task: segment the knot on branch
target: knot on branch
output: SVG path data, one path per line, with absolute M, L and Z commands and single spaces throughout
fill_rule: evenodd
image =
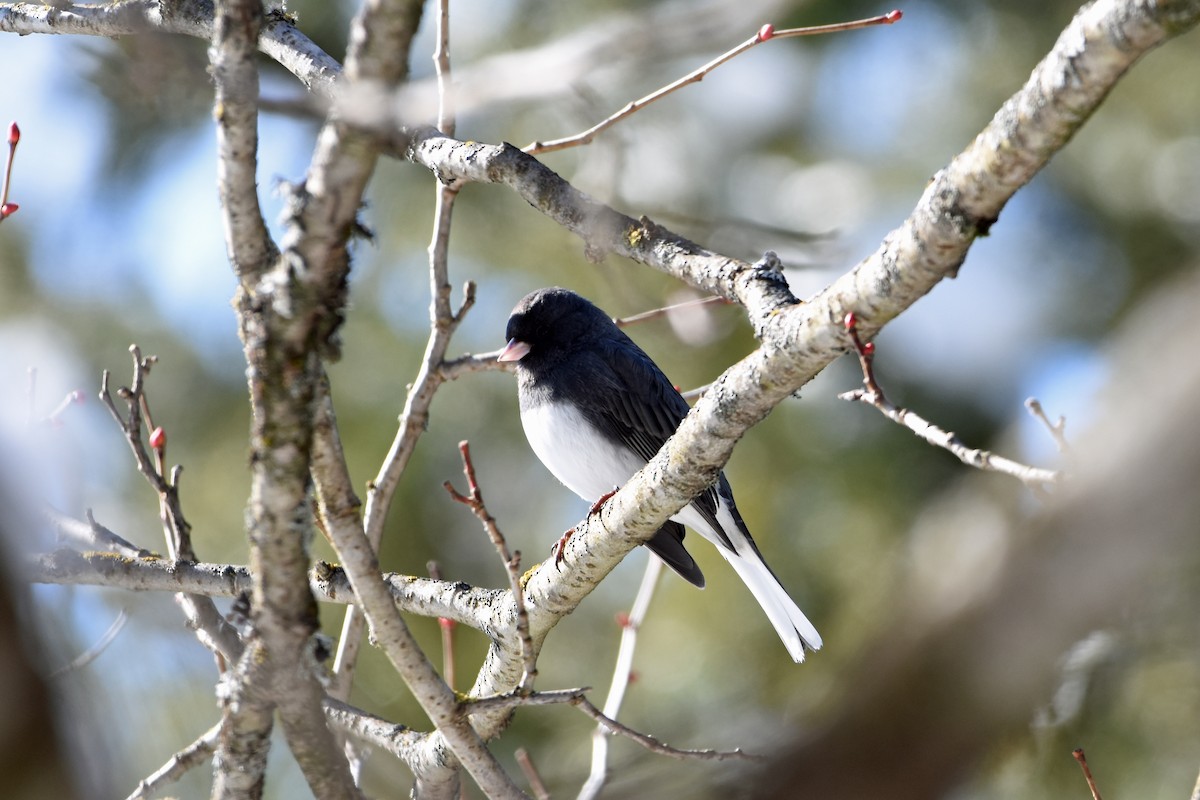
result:
M 783 270 L 783 263 L 774 251 L 765 251 L 760 259 L 749 267 L 739 279 L 741 285 L 740 298 L 745 306 L 754 329 L 755 337 L 761 341 L 765 338 L 767 326 L 774 316 L 788 307 L 798 305 L 800 301 L 791 291 Z

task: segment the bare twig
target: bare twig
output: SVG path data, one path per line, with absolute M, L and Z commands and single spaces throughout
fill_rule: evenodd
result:
M 845 316 L 845 328 L 857 354 L 863 373 L 864 388 L 839 394 L 839 399 L 861 402 L 873 407 L 898 424 L 907 428 L 930 444 L 948 451 L 969 466 L 1015 477 L 1035 491 L 1040 491 L 1059 482 L 1062 477 L 1059 471 L 1032 467 L 965 444 L 952 432 L 946 431 L 924 419 L 908 409 L 896 407 L 887 399 L 877 381 L 873 370 L 874 342 L 861 342 L 858 330 L 858 317 L 852 312 Z
M 174 754 L 164 765 L 141 781 L 135 791 L 126 800 L 145 800 L 161 792 L 164 787 L 179 780 L 190 770 L 207 764 L 211 759 L 215 750 L 221 726 L 217 724 L 211 728 L 186 747 Z
M 100 398 L 121 429 L 132 452 L 138 469 L 158 495 L 162 523 L 169 557 L 175 560 L 196 560 L 190 538 L 191 527 L 183 514 L 177 487 L 173 481 L 179 474 L 173 471 L 171 480 L 164 473 L 161 452 L 165 439 L 160 443 L 150 442 L 156 456 L 151 457 L 143 440 L 144 433 L 143 418 L 149 421 L 149 406 L 145 394 L 145 380 L 157 359 L 156 355 L 143 357 L 139 348 L 135 343 L 128 348 L 134 363 L 132 386 L 118 388 L 117 393 L 126 403 L 128 415 L 123 415 L 116 404 L 109 389 L 109 371 L 103 371 Z
M 711 760 L 717 761 L 732 760 L 739 760 L 759 762 L 765 761 L 764 757 L 746 753 L 740 749 L 729 751 L 721 751 L 709 749 L 681 749 L 670 746 L 653 737 L 630 728 L 607 716 L 581 695 L 571 703 L 578 708 L 610 732 L 631 739 L 652 752 L 678 759 Z
M 729 305 L 729 299 L 718 296 L 711 296 L 662 307 L 622 318 L 614 318 L 613 321 L 620 329 L 635 324 L 660 318 L 680 309 L 698 307 L 715 304 Z
M 72 405 L 81 404 L 85 401 L 85 396 L 80 390 L 75 390 L 68 393 L 50 413 L 43 417 L 41 421 L 52 426 L 58 426 L 62 424 L 62 418 L 64 414 Z
M 143 357 L 137 345 L 131 345 L 129 349 L 134 363 L 133 379 L 130 387 L 121 387 L 116 392 L 126 403 L 128 414 L 124 417 L 117 407 L 108 386 L 109 372 L 103 371 L 100 398 L 120 427 L 133 453 L 139 471 L 147 480 L 158 495 L 159 511 L 169 558 L 173 562 L 196 562 L 190 538 L 191 527 L 184 516 L 178 490 L 179 466 L 172 470 L 169 480 L 164 474 L 165 435 L 157 428 L 148 438 L 155 455 L 152 462 L 143 442 L 143 419 L 152 424 L 145 386 L 146 377 L 157 360 L 155 356 Z M 179 591 L 176 596 L 189 626 L 203 645 L 219 656 L 218 666 L 223 670 L 225 662 L 236 660 L 244 650 L 239 635 L 216 608 L 211 597 Z M 91 535 L 122 552 L 127 553 L 132 546 L 96 522 L 89 509 L 88 520 Z M 137 550 L 137 556 L 141 557 L 145 551 Z
M 528 752 L 525 748 L 518 748 L 515 752 L 515 757 L 520 768 L 530 785 L 536 800 L 550 800 L 551 795 L 545 785 Z
M 521 579 L 520 565 L 521 555 L 519 551 L 510 553 L 505 539 L 494 518 L 487 509 L 479 488 L 470 454 L 469 443 L 465 440 L 460 442 L 459 448 L 468 482 L 469 495 L 460 494 L 449 481 L 444 482 L 444 487 L 456 501 L 468 506 L 480 521 L 503 562 L 508 576 L 517 618 L 516 624 L 525 670 L 517 691 L 524 694 L 532 691 L 532 686 L 537 674 L 536 653 L 530 633 L 529 621 Z
M 660 559 L 652 557 L 648 560 L 641 584 L 628 617 L 623 620 L 620 644 L 608 695 L 605 702 L 603 712 L 608 718 L 616 719 L 630 681 L 634 653 L 636 649 L 637 633 L 644 620 L 658 583 L 663 563 Z M 608 773 L 607 759 L 609 730 L 601 723 L 592 734 L 593 748 L 590 773 L 578 796 L 580 800 L 589 800 L 598 796 L 607 779 Z
M 716 68 L 769 39 L 825 34 L 893 23 L 901 19 L 901 12 L 893 11 L 884 15 L 843 23 L 775 31 L 771 24 L 765 25 L 751 38 L 675 81 L 637 100 L 632 101 L 620 110 L 588 129 L 574 135 L 549 141 L 536 141 L 523 148 L 525 152 L 535 155 L 588 144 L 599 134 L 647 106 L 692 83 L 699 82 Z
M 439 617 L 438 621 L 441 634 L 443 665 L 443 676 L 448 686 L 453 690 L 456 686 L 455 654 L 454 647 L 454 630 L 456 626 L 455 620 L 445 617 Z M 436 560 L 430 560 L 427 564 L 427 570 L 432 578 L 436 580 L 442 580 L 440 566 Z
M 12 170 L 15 159 L 16 148 L 20 138 L 20 129 L 15 121 L 9 125 L 8 142 L 8 149 L 2 187 L 0 187 L 0 223 L 19 209 L 18 204 L 8 202 Z
M 429 247 L 431 296 L 430 311 L 430 333 L 423 360 L 416 377 L 409 390 L 394 439 L 377 475 L 370 485 L 362 523 L 371 546 L 378 551 L 388 508 L 418 441 L 427 427 L 430 406 L 438 389 L 446 379 L 442 372 L 442 364 L 452 336 L 476 300 L 474 282 L 464 284 L 464 300 L 456 313 L 450 303 L 451 288 L 448 277 L 449 228 L 457 192 L 456 188 L 439 185 L 437 189 L 434 227 Z M 359 612 L 352 607 L 345 616 L 334 667 L 334 685 L 330 692 L 341 700 L 347 698 L 362 637 L 363 625 Z
M 1060 415 L 1056 421 L 1052 422 L 1048 417 L 1038 399 L 1030 396 L 1025 402 L 1025 406 L 1033 416 L 1044 424 L 1052 437 L 1060 454 L 1069 451 L 1069 444 L 1066 439 L 1065 434 L 1066 418 Z
M 498 349 L 482 353 L 465 355 L 455 359 L 445 360 L 439 365 L 439 374 L 442 380 L 448 381 L 455 380 L 466 375 L 481 372 L 502 371 L 515 372 L 515 362 L 501 362 L 497 360 L 502 350 Z
M 123 608 L 106 631 L 92 646 L 66 664 L 52 671 L 49 677 L 56 678 L 71 672 L 84 668 L 102 654 L 115 639 L 128 621 L 128 614 Z
M 608 732 L 629 738 L 653 752 L 678 759 L 763 761 L 763 757 L 746 753 L 739 749 L 729 751 L 686 749 L 672 747 L 651 736 L 639 732 L 612 719 L 586 698 L 587 687 L 571 689 L 526 693 L 515 692 L 470 700 L 464 704 L 467 711 L 471 713 L 482 711 L 510 711 L 516 708 L 566 704 L 574 706 L 605 728 Z
M 152 555 L 149 551 L 136 546 L 116 534 L 95 520 L 91 509 L 86 510 L 86 523 L 47 507 L 44 511 L 45 516 L 57 531 L 61 539 L 67 539 L 86 549 L 112 551 L 131 558 L 146 558 Z
M 1083 748 L 1077 748 L 1071 753 L 1080 766 L 1092 796 L 1093 800 L 1101 800 L 1101 796 L 1087 762 Z
M 449 0 L 438 0 L 436 7 L 437 12 L 435 37 L 436 43 L 433 55 L 437 84 L 438 104 L 437 127 L 452 137 L 456 127 L 453 97 L 452 93 L 449 34 Z

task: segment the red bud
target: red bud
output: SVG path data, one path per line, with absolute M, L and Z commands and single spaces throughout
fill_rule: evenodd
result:
M 896 9 L 884 15 L 884 20 L 887 24 L 891 24 L 901 19 L 903 15 L 902 10 Z
M 447 631 L 451 631 L 455 628 L 456 622 L 451 619 L 443 617 L 439 617 L 438 622 L 442 629 Z
M 9 146 L 14 146 L 19 142 L 20 136 L 20 130 L 17 123 L 15 121 L 10 124 L 8 140 Z
M 628 683 L 632 685 L 636 683 L 639 679 L 639 674 L 635 671 L 631 671 L 628 675 Z
M 768 23 L 761 27 L 758 33 L 758 37 L 759 41 L 766 41 L 772 38 L 774 34 L 774 28 L 772 24 Z
M 0 206 L 0 219 L 6 218 L 19 210 L 19 205 L 11 202 L 7 202 Z
M 856 316 L 854 312 L 848 312 L 844 318 L 844 325 L 847 331 L 855 329 L 857 322 Z
M 161 426 L 155 428 L 150 435 L 149 440 L 150 446 L 157 451 L 161 451 L 165 447 L 166 441 L 166 434 Z
M 614 616 L 617 623 L 621 628 L 625 628 L 629 627 L 631 621 L 628 613 L 624 612 L 619 612 Z
M 863 344 L 862 348 L 864 355 L 868 356 L 872 356 L 875 350 L 875 346 L 874 342 L 868 342 Z

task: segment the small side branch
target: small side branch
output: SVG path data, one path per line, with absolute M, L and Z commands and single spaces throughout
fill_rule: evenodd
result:
M 1083 748 L 1076 748 L 1072 754 L 1080 766 L 1092 796 L 1093 800 L 1101 800 L 1101 796 L 1087 762 Z
M 622 633 L 613 675 L 603 711 L 607 717 L 615 720 L 631 680 L 633 669 L 633 659 L 636 648 L 638 631 L 645 618 L 654 595 L 664 564 L 659 558 L 650 558 L 632 608 L 629 614 L 622 620 Z M 601 723 L 592 734 L 593 747 L 590 773 L 579 794 L 579 800 L 591 800 L 599 795 L 608 778 L 608 741 L 609 729 Z
M 718 67 L 758 45 L 772 39 L 825 34 L 894 23 L 902 17 L 901 11 L 895 10 L 883 15 L 849 22 L 776 31 L 773 25 L 767 23 L 752 37 L 693 71 L 671 83 L 639 99 L 630 102 L 626 106 L 590 128 L 575 135 L 548 141 L 536 141 L 523 148 L 525 152 L 534 155 L 589 144 L 596 136 L 651 104 L 690 84 L 702 81 L 707 75 Z
M 12 171 L 15 158 L 16 147 L 20 139 L 20 130 L 18 125 L 15 121 L 10 124 L 8 138 L 8 151 L 3 176 L 3 181 L 0 187 L 0 223 L 19 209 L 19 205 L 8 201 Z
M 510 552 L 505 539 L 494 518 L 487 509 L 479 488 L 470 454 L 469 443 L 465 440 L 459 443 L 459 447 L 469 488 L 469 495 L 464 495 L 457 491 L 448 480 L 443 485 L 454 500 L 468 506 L 482 524 L 489 538 L 498 551 L 508 574 L 517 619 L 516 624 L 524 666 L 524 674 L 518 686 L 518 693 L 529 694 L 537 674 L 536 654 L 531 635 L 528 615 L 524 599 L 524 590 L 521 584 L 520 562 L 521 556 L 519 551 Z
M 163 766 L 141 781 L 135 790 L 126 800 L 146 800 L 162 792 L 165 787 L 178 781 L 189 771 L 207 764 L 214 754 L 221 727 L 219 724 L 212 727 L 193 742 L 173 755 Z
M 629 738 L 652 752 L 678 759 L 711 760 L 739 760 L 759 762 L 765 761 L 763 757 L 746 753 L 742 750 L 724 751 L 709 749 L 683 749 L 670 746 L 651 736 L 635 730 L 609 717 L 586 698 L 586 687 L 524 694 L 516 692 L 473 700 L 466 704 L 466 710 L 471 713 L 482 711 L 509 710 L 522 707 L 568 704 L 577 708 L 611 733 Z
M 910 410 L 895 406 L 887 399 L 877 381 L 873 370 L 874 342 L 861 342 L 857 329 L 858 319 L 852 311 L 845 316 L 845 328 L 857 354 L 863 373 L 863 388 L 839 394 L 839 399 L 861 402 L 873 407 L 893 421 L 907 428 L 930 444 L 948 451 L 969 466 L 1014 477 L 1035 491 L 1041 491 L 1060 482 L 1063 476 L 1059 471 L 1032 467 L 978 448 L 971 448 L 952 432 L 942 429 Z
M 1045 412 L 1039 400 L 1033 396 L 1025 400 L 1025 405 L 1031 415 L 1044 424 L 1054 441 L 1060 453 L 1066 453 L 1069 449 L 1069 444 L 1066 439 L 1065 434 L 1066 419 L 1060 415 L 1056 421 L 1052 422 Z

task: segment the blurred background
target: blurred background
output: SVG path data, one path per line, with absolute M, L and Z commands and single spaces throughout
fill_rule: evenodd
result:
M 160 357 L 147 389 L 156 422 L 168 431 L 168 459 L 183 464 L 182 497 L 203 560 L 245 564 L 248 405 L 215 185 L 215 149 L 204 41 L 148 36 L 118 40 L 10 35 L 0 39 L 10 78 L 0 83 L 0 119 L 22 126 L 10 200 L 22 207 L 0 227 L 0 448 L 12 493 L 100 522 L 145 548 L 162 550 L 155 498 L 96 396 L 102 369 L 128 383 L 131 342 Z M 917 0 L 894 27 L 766 43 L 604 134 L 592 146 L 543 158 L 579 188 L 632 216 L 645 215 L 717 251 L 746 260 L 777 250 L 797 296 L 810 296 L 870 253 L 909 212 L 931 175 L 963 148 L 1026 78 L 1079 6 L 1071 2 Z M 1085 435 L 1113 369 L 1106 349 L 1115 329 L 1152 293 L 1195 268 L 1200 244 L 1200 41 L 1194 32 L 1153 53 L 1130 73 L 1072 143 L 1012 201 L 960 271 L 880 335 L 876 365 L 888 396 L 977 445 L 1041 466 L 1061 467 L 1052 439 L 1021 405 L 1030 395 L 1067 420 L 1068 437 Z M 1038 501 L 1009 478 L 976 475 L 870 410 L 835 399 L 861 382 L 857 364 L 843 358 L 746 436 L 727 468 L 743 514 L 772 567 L 825 637 L 826 650 L 794 666 L 751 597 L 707 544 L 692 547 L 709 580 L 705 592 L 665 576 L 642 634 L 622 721 L 678 746 L 765 752 L 819 728 L 860 688 L 845 682 L 893 609 L 896 587 L 914 566 L 914 529 L 965 480 L 983 481 L 1008 509 L 1036 514 Z M 884 13 L 893 8 L 861 2 L 688 2 L 457 0 L 452 5 L 452 53 L 457 70 L 512 51 L 529 50 L 531 97 L 463 110 L 458 138 L 521 145 L 577 132 L 751 36 L 766 21 L 779 29 Z M 1069 704 L 1056 706 L 1054 685 L 955 779 L 954 797 L 1086 797 L 1071 749 L 1085 746 L 1106 795 L 1187 798 L 1200 762 L 1200 624 L 1167 598 L 1162 623 L 1133 635 L 1121 624 L 1096 632 Z M 18 604 L 43 637 L 40 666 L 55 669 L 94 643 L 123 611 L 130 622 L 97 661 L 50 683 L 94 797 L 120 796 L 216 721 L 213 660 L 185 628 L 169 596 L 37 585 Z M 476 520 L 441 491 L 443 480 L 462 481 L 456 442 L 468 438 L 489 507 L 529 565 L 587 511 L 533 457 L 520 430 L 513 377 L 487 372 L 444 386 L 392 510 L 383 550 L 384 568 L 421 576 L 434 558 L 447 578 L 500 588 L 507 578 Z M 330 368 L 350 468 L 361 489 L 385 454 L 427 336 L 427 255 L 435 181 L 407 163 L 381 162 L 362 216 L 375 238 L 356 243 L 343 360 Z M 578 241 L 500 186 L 468 186 L 458 201 L 451 252 L 452 284 L 477 281 L 480 299 L 451 347 L 455 353 L 499 348 L 509 310 L 529 290 L 554 283 L 576 290 L 619 317 L 699 296 L 674 280 L 617 258 L 589 264 Z M 540 662 L 540 687 L 608 686 L 620 631 L 614 616 L 629 608 L 648 555 L 635 552 L 549 639 Z M 627 330 L 682 388 L 704 385 L 755 346 L 737 307 L 708 306 Z M 591 723 L 570 708 L 522 712 L 495 748 L 509 762 L 516 747 L 527 747 L 555 796 L 572 796 L 588 772 Z M 725 797 L 738 773 L 727 764 L 673 762 L 615 741 L 610 796 Z M 318 126 L 310 119 L 263 114 L 259 182 L 271 222 L 282 208 L 271 187 L 303 178 Z M 416 728 L 425 721 L 381 656 L 366 653 L 353 702 Z M 289 2 L 306 33 L 340 59 L 354 3 Z M 378 797 L 406 794 L 410 775 L 384 755 L 370 760 L 366 788 Z M 481 635 L 457 630 L 458 689 L 467 689 L 486 646 Z M 264 60 L 262 96 L 283 105 L 303 95 L 294 78 Z M 304 797 L 307 791 L 288 755 L 273 758 L 272 797 Z M 537 65 L 552 45 L 576 60 L 573 80 L 545 87 Z M 432 15 L 427 11 L 411 67 L 418 78 L 432 74 Z M 15 553 L 48 549 L 53 542 L 32 524 L 14 530 Z M 179 788 L 183 797 L 207 796 L 209 774 L 199 769 Z M 437 621 L 410 620 L 438 661 Z M 50 423 L 38 422 L 76 388 L 88 396 Z M 337 632 L 342 609 L 322 609 L 328 631 Z M 966 509 L 960 535 L 971 542 L 974 519 Z

